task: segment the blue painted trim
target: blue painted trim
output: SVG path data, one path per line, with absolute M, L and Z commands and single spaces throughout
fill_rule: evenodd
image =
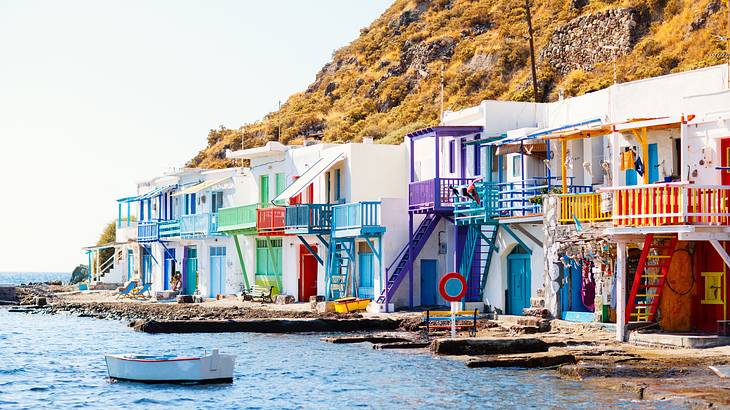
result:
M 531 248 L 526 245 L 507 225 L 502 224 L 501 227 L 520 245 L 527 250 L 528 254 L 532 256 L 532 252 Z
M 321 235 L 316 235 L 316 236 L 323 245 L 329 250 L 330 248 L 330 246 L 327 240 Z

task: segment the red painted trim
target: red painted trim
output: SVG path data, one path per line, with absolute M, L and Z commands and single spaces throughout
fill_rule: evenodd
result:
M 185 361 L 190 361 L 201 360 L 201 358 L 182 358 L 166 359 L 162 360 L 150 359 L 135 359 L 119 357 L 114 357 L 117 359 L 126 361 L 141 362 L 164 362 Z

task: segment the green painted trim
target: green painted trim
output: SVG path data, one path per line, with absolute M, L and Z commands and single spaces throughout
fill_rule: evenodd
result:
M 239 241 L 237 236 L 233 234 L 233 237 L 240 263 L 242 270 L 242 274 L 244 281 L 245 286 L 246 290 L 251 288 L 247 277 L 247 273 Z
M 282 292 L 282 275 L 277 273 L 279 270 L 273 256 L 273 247 L 271 243 L 271 237 L 266 237 L 266 241 L 268 250 L 268 256 L 271 263 L 274 269 L 274 272 L 280 292 Z M 283 243 L 282 245 L 282 258 L 283 256 Z

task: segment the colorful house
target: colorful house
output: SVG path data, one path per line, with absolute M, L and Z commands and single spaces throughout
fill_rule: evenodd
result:
M 388 223 L 397 221 L 399 201 L 404 202 L 405 190 L 397 181 L 404 173 L 404 147 L 368 143 L 354 144 L 310 144 L 306 146 L 286 146 L 276 143 L 270 143 L 262 147 L 227 153 L 230 159 L 248 159 L 260 192 L 256 226 L 256 254 L 248 257 L 256 262 L 256 284 L 274 285 L 276 290 L 293 296 L 300 301 L 307 301 L 311 296 L 324 295 L 331 299 L 354 294 L 371 298 L 382 279 L 378 273 L 382 268 L 382 258 L 390 255 L 392 246 L 381 240 Z M 382 206 L 389 208 L 394 221 L 382 217 Z M 277 182 L 273 192 L 268 182 L 273 175 Z M 381 167 L 372 167 L 372 163 L 380 159 L 385 159 Z

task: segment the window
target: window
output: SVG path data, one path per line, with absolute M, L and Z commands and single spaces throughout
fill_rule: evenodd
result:
M 512 158 L 512 176 L 515 177 L 520 177 L 522 176 L 521 159 L 521 155 L 514 155 Z
M 325 183 L 326 199 L 326 203 L 330 203 L 331 201 L 331 187 L 330 172 L 326 172 L 325 175 Z
M 474 167 L 473 172 L 474 176 L 481 175 L 481 147 L 479 144 L 475 144 L 474 147 L 473 154 L 474 158 L 473 163 Z M 473 139 L 476 141 L 480 140 L 480 136 L 478 135 Z
M 260 203 L 265 205 L 269 205 L 269 179 L 268 175 L 260 175 L 260 186 L 259 184 L 260 191 Z
M 339 202 L 342 197 L 341 196 L 341 171 L 342 170 L 339 169 L 335 170 L 335 202 Z
M 211 204 L 211 211 L 212 213 L 216 213 L 219 209 L 223 207 L 223 192 L 217 191 L 219 192 L 214 192 L 212 193 Z
M 196 195 L 197 194 L 194 193 L 190 194 L 185 194 L 184 202 L 184 214 L 187 215 L 192 215 L 196 213 Z
M 453 174 L 455 171 L 456 164 L 455 163 L 455 140 L 450 140 L 449 143 L 448 147 L 449 163 L 449 172 Z

